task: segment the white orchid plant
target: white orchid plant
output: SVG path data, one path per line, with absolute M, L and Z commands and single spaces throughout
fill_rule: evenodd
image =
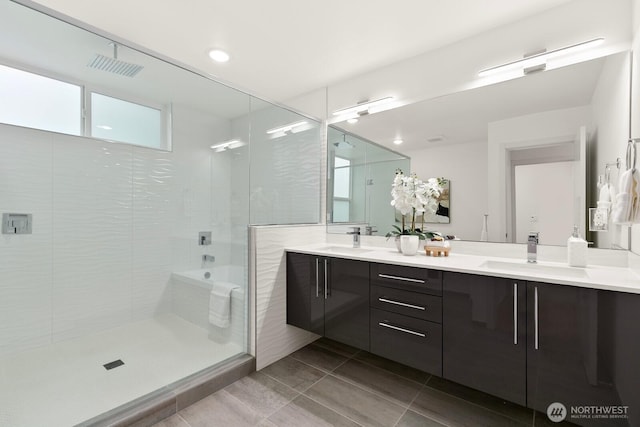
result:
M 426 182 L 419 179 L 415 173 L 410 175 L 405 175 L 403 171 L 398 168 L 395 175 L 392 186 L 391 195 L 392 196 L 391 205 L 402 214 L 402 227 L 393 226 L 395 230 L 387 233 L 386 237 L 405 235 L 418 235 L 421 240 L 432 237 L 438 233 L 432 232 L 424 231 L 424 213 L 435 213 L 438 207 L 438 200 L 442 192 L 447 180 L 443 178 L 429 178 Z M 416 216 L 422 214 L 422 223 L 420 228 L 416 228 Z M 405 217 L 410 214 L 411 222 L 410 227 L 407 229 L 405 225 Z

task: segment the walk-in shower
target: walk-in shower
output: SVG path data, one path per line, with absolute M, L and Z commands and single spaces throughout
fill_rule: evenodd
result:
M 0 7 L 0 213 L 31 215 L 31 233 L 1 233 L 0 239 L 0 426 L 66 426 L 80 424 L 213 367 L 250 351 L 248 265 L 248 224 L 318 223 L 320 212 L 320 123 L 233 89 L 132 48 L 115 36 L 103 37 L 25 6 L 5 0 Z M 114 38 L 118 44 L 118 60 L 142 67 L 134 78 L 87 67 L 88 57 L 112 55 Z M 210 233 L 209 244 L 201 244 L 201 232 Z M 270 132 L 296 122 L 295 129 Z

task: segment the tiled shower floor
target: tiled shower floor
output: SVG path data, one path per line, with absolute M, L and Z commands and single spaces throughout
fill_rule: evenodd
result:
M 260 371 L 243 378 L 159 423 L 155 427 L 196 427 L 289 426 L 293 427 L 336 426 L 440 427 L 445 426 L 493 427 L 508 426 L 557 425 L 548 421 L 545 416 L 485 394 L 325 339 L 321 339 Z
M 119 327 L 89 336 L 57 343 L 0 360 L 0 427 L 68 427 L 84 421 L 160 388 L 239 353 L 242 348 L 232 344 L 222 345 L 209 340 L 207 331 L 173 315 L 165 315 Z M 120 358 L 125 364 L 108 372 L 102 365 Z

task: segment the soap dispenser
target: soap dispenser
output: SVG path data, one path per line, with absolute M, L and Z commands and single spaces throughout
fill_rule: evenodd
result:
M 578 226 L 574 226 L 573 234 L 569 238 L 567 243 L 568 253 L 568 262 L 569 266 L 578 267 L 586 267 L 587 263 L 587 249 L 588 245 L 587 241 L 582 238 L 579 231 Z

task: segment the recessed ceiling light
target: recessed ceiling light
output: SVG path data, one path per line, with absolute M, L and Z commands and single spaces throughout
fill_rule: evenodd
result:
M 346 121 L 350 124 L 354 124 L 358 122 L 358 119 L 356 118 L 351 118 Z
M 403 143 L 403 140 L 401 139 L 396 139 L 392 142 L 396 145 L 399 145 Z
M 216 62 L 222 63 L 227 62 L 229 61 L 230 57 L 228 53 L 222 50 L 218 49 L 213 49 L 209 51 L 209 57 Z

